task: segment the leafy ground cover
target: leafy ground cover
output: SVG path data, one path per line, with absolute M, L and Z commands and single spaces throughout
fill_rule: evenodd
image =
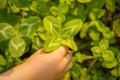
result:
M 14 66 L 18 65 L 22 63 L 33 53 L 37 50 L 41 48 L 44 48 L 46 52 L 52 51 L 56 49 L 62 45 L 69 47 L 69 48 L 72 52 L 73 58 L 73 65 L 71 69 L 65 76 L 62 80 L 119 80 L 120 78 L 120 22 L 120 0 L 0 0 L 0 73 L 4 72 Z

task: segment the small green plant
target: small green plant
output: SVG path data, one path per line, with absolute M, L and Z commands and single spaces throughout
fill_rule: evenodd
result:
M 48 16 L 44 18 L 44 24 L 47 31 L 47 33 L 48 31 L 50 35 L 49 37 L 45 43 L 44 47 L 46 51 L 52 51 L 58 48 L 62 45 L 69 47 L 74 50 L 77 51 L 77 46 L 73 39 L 74 39 L 74 37 L 80 30 L 82 26 L 83 22 L 79 19 L 75 19 L 70 21 L 66 23 L 62 26 L 62 25 L 59 20 L 52 16 Z
M 48 52 L 53 51 L 61 46 L 66 46 L 71 50 L 73 57 L 72 61 L 73 65 L 70 71 L 66 74 L 62 80 L 118 80 L 120 76 L 120 38 L 119 40 L 120 34 L 120 0 L 0 0 L 0 73 L 4 72 L 13 67 L 22 63 L 31 55 L 37 50 L 44 48 L 46 52 Z

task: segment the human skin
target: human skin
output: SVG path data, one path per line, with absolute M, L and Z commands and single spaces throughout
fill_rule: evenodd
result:
M 61 47 L 54 51 L 53 52 L 47 53 L 42 49 L 41 49 L 36 52 L 22 64 L 15 67 L 0 75 L 0 80 L 60 80 L 70 68 L 71 66 L 71 61 L 72 57 L 67 47 L 61 46 L 63 47 Z

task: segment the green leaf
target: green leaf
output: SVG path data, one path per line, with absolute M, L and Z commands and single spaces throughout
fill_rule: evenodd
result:
M 105 14 L 105 10 L 103 9 L 93 9 L 91 13 L 90 12 L 89 16 L 91 20 L 99 19 Z
M 106 5 L 107 9 L 113 12 L 114 12 L 116 8 L 116 4 L 115 1 L 117 0 L 106 0 Z
M 84 24 L 83 25 L 80 32 L 80 37 L 83 38 L 87 35 L 87 32 L 89 28 L 93 25 L 93 22 L 88 22 Z
M 104 38 L 109 39 L 114 38 L 114 32 L 110 30 L 111 29 L 107 27 L 103 29 L 106 31 L 104 32 L 103 33 Z
M 32 16 L 28 18 L 20 25 L 19 30 L 19 32 L 24 36 L 28 36 L 32 34 L 37 31 L 38 27 L 39 29 L 40 21 L 41 21 L 39 17 L 37 16 Z
M 110 50 L 115 54 L 115 56 L 119 54 L 120 53 L 120 49 L 119 51 L 118 47 L 114 46 L 110 46 L 109 49 Z
M 46 31 L 44 26 L 40 26 L 39 30 L 38 28 L 39 35 L 41 39 L 46 40 L 48 38 L 49 34 L 50 33 Z
M 81 71 L 82 67 L 78 64 L 76 63 L 74 64 L 73 64 L 72 68 L 72 72 L 71 73 L 72 77 L 76 80 L 79 80 L 79 76 L 81 75 Z
M 61 41 L 61 45 L 67 46 L 68 47 L 74 50 L 74 51 L 78 51 L 76 50 L 78 49 L 76 44 L 73 39 L 65 38 L 67 39 L 61 39 L 60 43 Z
M 92 51 L 94 56 L 96 57 L 100 57 L 102 52 L 101 53 L 101 49 L 97 46 L 93 47 L 92 46 L 91 51 Z
M 67 72 L 61 80 L 70 80 L 71 76 L 70 72 Z
M 7 5 L 7 0 L 0 0 L 0 9 L 4 9 Z
M 111 74 L 117 77 L 120 77 L 120 66 L 116 67 L 111 71 Z
M 53 3 L 49 1 L 48 3 L 48 0 L 36 0 L 37 4 L 38 2 L 37 8 L 38 13 L 39 12 L 38 16 L 39 15 L 43 17 L 47 15 L 50 15 L 50 12 L 49 11 L 52 4 L 53 6 Z
M 68 12 L 69 8 L 67 4 L 65 3 L 61 3 L 58 7 L 60 13 L 64 14 Z
M 86 14 L 88 14 L 95 8 L 102 8 L 104 5 L 105 4 L 105 0 L 91 0 L 93 1 L 87 4 Z
M 88 3 L 92 1 L 93 0 L 77 0 L 78 2 L 83 3 Z
M 85 55 L 87 54 L 82 54 L 78 52 L 76 54 L 75 52 L 75 57 L 79 63 L 81 63 L 86 60 L 92 58 L 92 57 Z
M 26 44 L 26 51 L 29 51 L 27 50 L 31 47 L 32 41 L 30 37 L 25 37 L 27 36 L 23 37 L 22 36 L 22 40 L 23 38 Z
M 98 41 L 100 37 L 100 33 L 96 30 L 92 28 L 93 29 L 89 29 L 89 36 L 93 39 L 91 40 Z
M 85 12 L 86 10 L 84 4 L 79 4 L 79 7 L 76 7 L 72 9 L 70 9 L 71 14 L 79 17 L 83 22 L 86 21 L 86 17 L 87 17 Z
M 75 20 L 72 20 L 66 23 L 63 27 L 63 33 L 62 31 L 63 37 L 74 37 L 80 30 L 83 24 L 82 20 L 78 19 L 73 19 Z
M 6 9 L 0 10 L 0 22 L 5 23 L 7 23 L 14 27 L 18 22 L 20 18 L 19 16 L 21 15 L 19 15 L 14 13 L 10 10 L 7 8 L 8 9 L 4 8 Z
M 51 33 L 49 34 L 53 34 L 57 35 L 61 34 L 62 26 L 62 25 L 59 20 L 52 16 L 46 16 L 43 21 L 44 21 L 44 26 L 47 31 Z
M 105 32 L 105 27 L 104 23 L 99 20 L 97 20 L 93 21 L 93 22 L 97 28 L 97 30 L 103 33 Z
M 66 20 L 66 16 L 64 15 L 58 15 L 57 18 L 60 22 L 61 23 L 62 23 Z
M 120 51 L 117 56 L 117 60 L 119 61 L 120 64 Z
M 0 44 L 0 50 L 5 51 L 7 50 L 5 49 L 8 49 L 9 40 L 3 40 L 5 41 L 1 41 Z
M 102 52 L 108 49 L 109 47 L 109 43 L 107 39 L 102 39 L 99 43 L 99 48 L 101 49 L 101 53 Z
M 30 3 L 30 1 L 28 0 L 9 0 L 10 4 L 12 5 L 16 5 L 16 6 L 21 8 L 28 7 L 29 7 Z
M 59 14 L 59 10 L 56 6 L 52 6 L 50 9 L 50 12 L 55 16 Z
M 19 13 L 20 12 L 20 8 L 19 8 L 15 6 L 11 6 L 12 11 L 15 13 Z
M 31 6 L 30 4 L 30 9 L 33 11 L 38 13 L 37 8 L 37 7 L 39 3 L 36 1 L 32 1 Z
M 46 52 L 54 51 L 56 49 L 60 47 L 60 41 L 61 39 L 59 37 L 55 36 L 50 36 L 44 44 L 44 48 Z
M 16 31 L 15 30 L 12 26 L 7 23 L 0 23 L 0 42 L 4 40 L 10 39 L 11 38 L 16 35 Z
M 105 50 L 102 54 L 103 59 L 106 61 L 114 61 L 115 57 L 113 52 L 110 50 Z
M 116 66 L 117 64 L 116 60 L 112 61 L 105 61 L 102 63 L 102 67 L 103 66 L 107 68 L 112 68 Z
M 118 36 L 120 37 L 120 19 L 117 19 L 113 21 L 113 29 L 117 35 Z
M 38 36 L 35 36 L 33 40 L 33 46 L 32 47 L 36 50 L 38 50 L 43 47 L 43 42 L 44 44 L 43 40 Z
M 9 48 L 11 55 L 11 56 L 16 57 L 20 57 L 24 54 L 26 47 L 26 43 L 25 42 L 21 37 L 17 36 L 15 37 L 14 37 L 10 40 L 9 44 Z
M 0 54 L 0 66 L 3 65 L 7 64 L 6 63 L 6 61 L 4 57 Z

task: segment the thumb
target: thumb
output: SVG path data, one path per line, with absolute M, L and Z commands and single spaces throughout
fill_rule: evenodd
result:
M 45 53 L 44 49 L 40 49 L 38 50 L 34 53 L 33 54 L 32 56 L 36 56 L 42 54 L 43 54 Z
M 66 55 L 68 51 L 68 47 L 62 46 L 61 47 L 52 52 L 51 53 L 51 54 L 56 55 L 63 57 Z

